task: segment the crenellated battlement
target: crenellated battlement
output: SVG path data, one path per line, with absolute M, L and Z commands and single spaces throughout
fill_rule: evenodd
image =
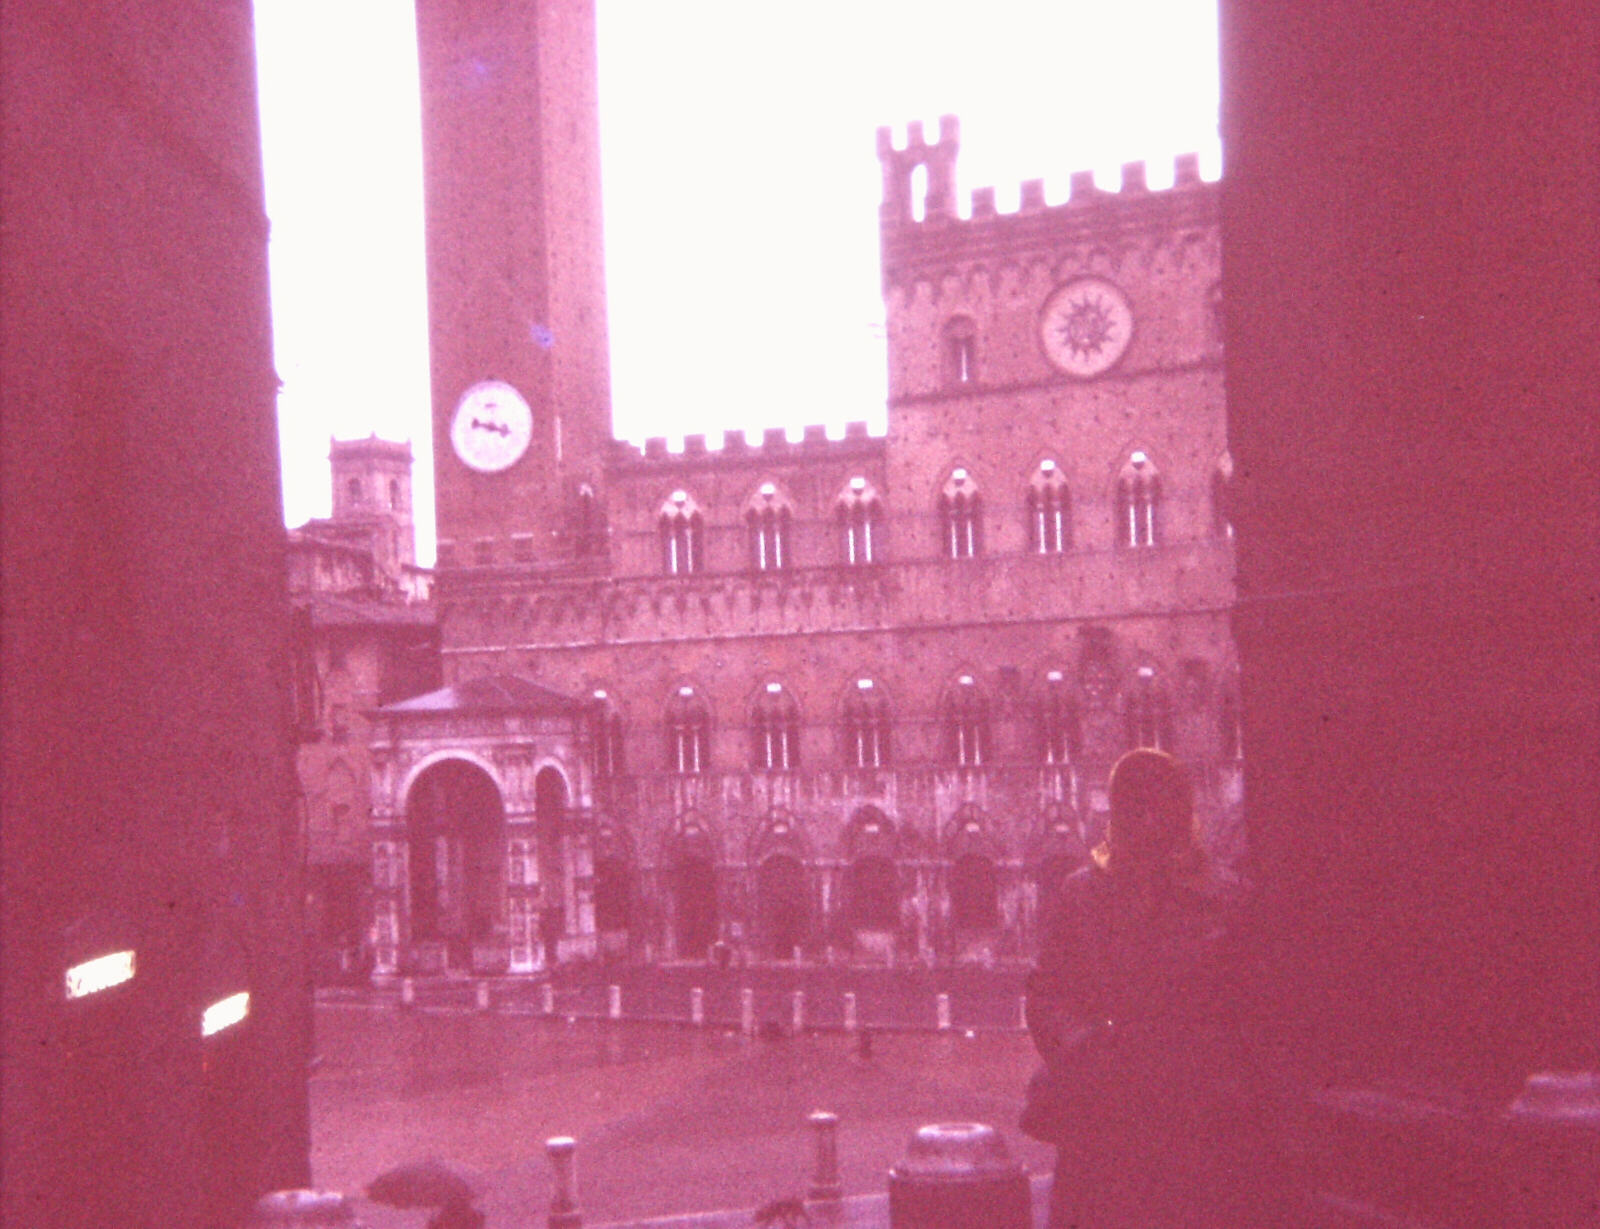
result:
M 1048 248 L 1094 235 L 1172 230 L 1186 226 L 1216 223 L 1218 187 L 1202 178 L 1198 153 L 1182 153 L 1174 159 L 1171 188 L 1151 189 L 1144 160 L 1123 163 L 1119 188 L 1115 192 L 1098 187 L 1092 171 L 1078 170 L 1070 173 L 1068 200 L 1052 206 L 1046 203 L 1043 178 L 1022 181 L 1016 211 L 1000 212 L 993 186 L 973 189 L 969 217 L 959 217 L 956 207 L 955 169 L 959 148 L 959 122 L 953 115 L 940 118 L 938 140 L 929 141 L 920 122 L 909 123 L 905 146 L 896 146 L 890 127 L 877 129 L 877 150 L 883 173 L 883 196 L 880 209 L 883 285 L 903 284 L 921 273 L 967 259 L 980 260 L 1001 250 L 1013 256 L 1030 248 Z M 918 167 L 926 169 L 926 189 L 921 201 L 914 200 L 913 179 Z
M 723 463 L 769 464 L 778 461 L 789 463 L 859 456 L 880 452 L 884 445 L 883 437 L 871 435 L 866 421 L 846 422 L 842 439 L 830 439 L 823 424 L 806 424 L 798 441 L 791 440 L 785 427 L 764 428 L 760 442 L 752 445 L 743 431 L 727 431 L 721 438 L 720 447 L 714 447 L 706 433 L 685 435 L 681 448 L 672 448 L 667 437 L 650 437 L 640 446 L 624 440 L 614 440 L 608 464 L 614 469 L 630 470 L 658 466 L 678 467 Z

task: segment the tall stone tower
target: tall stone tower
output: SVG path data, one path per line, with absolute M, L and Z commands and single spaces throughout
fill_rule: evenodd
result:
M 415 564 L 415 543 L 412 480 L 413 457 L 409 442 L 386 441 L 374 435 L 364 439 L 330 440 L 330 467 L 332 479 L 332 519 L 342 524 L 370 524 L 373 529 L 374 556 L 387 572 L 397 576 L 402 566 Z
M 422 93 L 433 416 L 440 566 L 447 571 L 453 565 L 556 564 L 594 546 L 602 461 L 611 436 L 601 229 L 594 0 L 417 0 L 417 22 Z

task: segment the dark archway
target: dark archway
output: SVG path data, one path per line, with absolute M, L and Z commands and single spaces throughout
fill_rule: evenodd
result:
M 505 847 L 504 810 L 498 789 L 485 770 L 463 760 L 447 759 L 428 767 L 416 779 L 407 795 L 406 816 L 410 853 L 410 928 L 413 941 L 447 943 L 453 961 L 466 960 L 471 943 L 492 938 L 505 912 Z
M 556 768 L 544 767 L 535 776 L 535 831 L 538 881 L 541 889 L 540 921 L 543 938 L 548 945 L 566 933 L 566 887 L 564 842 L 568 793 L 565 779 Z
M 629 930 L 633 923 L 634 873 L 631 865 L 621 856 L 611 855 L 597 858 L 594 865 L 594 884 L 593 893 L 596 929 L 601 932 L 617 932 Z
M 710 858 L 687 853 L 673 864 L 671 872 L 677 953 L 680 958 L 704 958 L 710 946 L 718 937 L 718 915 L 715 871 Z
M 761 932 L 765 948 L 772 957 L 786 959 L 792 957 L 795 948 L 804 944 L 808 936 L 809 913 L 804 868 L 799 859 L 791 855 L 778 853 L 769 856 L 761 863 L 758 871 Z
M 949 878 L 950 917 L 952 928 L 959 932 L 989 931 L 998 928 L 998 897 L 996 871 L 992 859 L 976 854 L 966 854 L 957 858 L 952 865 Z
M 856 858 L 846 866 L 844 878 L 845 914 L 850 925 L 858 930 L 891 931 L 898 927 L 900 911 L 898 872 L 893 860 L 884 855 L 870 855 Z

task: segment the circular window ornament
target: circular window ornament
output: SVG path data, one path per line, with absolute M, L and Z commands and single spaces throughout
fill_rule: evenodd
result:
M 1099 278 L 1078 278 L 1057 288 L 1046 301 L 1040 317 L 1039 328 L 1040 343 L 1048 360 L 1063 373 L 1079 378 L 1091 378 L 1106 372 L 1120 360 L 1131 338 L 1134 320 L 1126 298 L 1114 284 Z

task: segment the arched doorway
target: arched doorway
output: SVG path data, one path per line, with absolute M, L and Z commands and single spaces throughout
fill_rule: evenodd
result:
M 789 854 L 775 852 L 761 862 L 758 874 L 761 929 L 766 953 L 773 958 L 788 959 L 793 957 L 795 948 L 803 945 L 808 936 L 809 913 L 804 868 L 799 859 Z
M 406 817 L 410 854 L 410 931 L 413 944 L 443 944 L 451 964 L 466 965 L 473 942 L 492 940 L 503 921 L 505 910 L 505 829 L 503 803 L 495 783 L 484 770 L 464 760 L 446 759 L 427 768 L 417 777 L 406 798 Z
M 846 866 L 844 877 L 845 911 L 849 924 L 855 929 L 873 931 L 894 931 L 899 923 L 899 896 L 898 873 L 894 863 L 888 856 L 870 855 L 856 858 Z
M 710 946 L 717 938 L 716 878 L 710 857 L 686 852 L 674 862 L 671 873 L 675 921 L 674 936 L 679 958 L 704 959 Z
M 965 854 L 956 858 L 951 867 L 949 886 L 951 926 L 958 933 L 993 931 L 998 926 L 998 898 L 996 868 L 992 860 L 979 854 Z

